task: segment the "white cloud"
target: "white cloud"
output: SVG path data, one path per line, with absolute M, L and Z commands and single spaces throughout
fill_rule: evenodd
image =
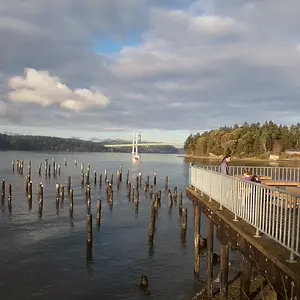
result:
M 14 90 L 9 93 L 9 99 L 14 102 L 25 103 L 34 103 L 44 107 L 54 104 L 57 104 L 64 108 L 77 111 L 95 107 L 106 107 L 109 102 L 108 98 L 98 91 L 94 91 L 87 89 L 71 89 L 66 85 L 62 83 L 58 77 L 52 76 L 46 71 L 40 71 L 28 68 L 24 72 L 24 77 L 18 76 L 11 77 L 9 81 L 9 87 Z

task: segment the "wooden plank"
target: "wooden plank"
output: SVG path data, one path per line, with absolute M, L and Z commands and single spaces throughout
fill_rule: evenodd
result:
M 277 180 L 263 180 L 262 179 L 261 184 L 269 186 L 297 186 L 295 187 L 300 186 L 300 183 L 298 182 L 291 181 Z

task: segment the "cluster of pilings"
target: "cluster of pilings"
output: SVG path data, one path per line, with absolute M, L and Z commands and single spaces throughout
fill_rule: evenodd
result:
M 99 176 L 95 170 L 91 181 L 91 166 L 87 163 L 86 171 L 82 162 L 80 166 L 81 172 L 81 185 L 85 192 L 85 197 L 87 208 L 86 226 L 87 230 L 86 242 L 87 244 L 87 258 L 90 258 L 93 244 L 93 226 L 92 201 L 91 197 L 92 185 L 101 189 L 105 184 L 108 205 L 111 211 L 113 204 L 113 199 L 114 187 L 118 190 L 120 189 L 123 175 L 122 166 L 117 169 L 116 178 L 114 178 L 114 173 L 109 174 L 106 169 Z M 154 172 L 152 179 L 148 174 L 143 182 L 143 174 L 140 171 L 132 183 L 129 169 L 126 175 L 126 185 L 128 201 L 133 203 L 135 211 L 138 211 L 140 203 L 140 191 L 144 190 L 146 197 L 150 198 L 151 202 L 150 217 L 148 231 L 148 238 L 152 246 L 155 235 L 157 215 L 161 206 L 162 194 L 162 190 L 157 188 L 157 172 Z M 182 192 L 178 192 L 176 185 L 173 190 L 169 186 L 169 178 L 167 175 L 164 180 L 164 189 L 168 196 L 169 208 L 169 213 L 173 206 L 178 204 L 178 209 L 181 220 L 181 238 L 185 240 L 187 231 L 187 209 L 183 207 L 183 196 Z M 67 193 L 69 200 L 69 213 L 71 218 L 73 217 L 74 203 L 74 197 L 72 185 L 72 179 L 70 175 L 66 187 L 60 183 L 56 183 L 56 205 L 57 211 L 63 203 Z M 54 179 L 61 174 L 61 165 L 56 163 L 54 157 L 51 164 L 46 159 L 43 167 L 43 162 L 39 163 L 38 172 L 40 177 L 43 173 L 47 179 L 52 175 Z M 32 208 L 33 190 L 33 184 L 31 175 L 32 165 L 30 160 L 28 163 L 28 174 L 25 181 L 25 190 L 30 210 Z M 44 191 L 43 182 L 38 183 L 38 210 L 42 215 L 44 200 Z M 101 224 L 101 216 L 102 200 L 97 198 L 96 211 L 96 224 L 99 228 Z M 16 164 L 18 173 L 23 175 L 24 171 L 24 160 L 17 160 Z M 11 210 L 12 186 L 8 185 L 8 203 Z M 2 200 L 5 196 L 5 181 L 2 179 Z M 64 167 L 68 166 L 67 159 L 64 159 Z M 15 171 L 15 163 L 13 160 L 12 165 L 12 170 Z M 75 159 L 75 168 L 78 164 L 77 159 Z

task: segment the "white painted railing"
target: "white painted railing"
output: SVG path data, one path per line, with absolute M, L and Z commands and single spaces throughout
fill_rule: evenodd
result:
M 274 180 L 292 181 L 299 182 L 300 185 L 300 168 L 282 167 L 274 167 L 266 166 L 268 167 L 254 166 L 229 166 L 229 171 L 230 175 L 234 176 L 238 175 L 242 175 L 245 169 L 248 169 L 253 175 L 257 175 L 270 177 Z M 220 166 L 218 165 L 201 165 L 201 167 L 210 170 L 217 172 L 220 172 Z
M 190 165 L 189 182 L 191 186 L 209 196 L 210 200 L 214 200 L 220 204 L 220 209 L 225 208 L 234 213 L 234 220 L 242 219 L 255 228 L 255 236 L 259 236 L 262 233 L 280 244 L 290 251 L 290 256 L 289 261 L 293 263 L 295 255 L 300 256 L 299 242 L 300 234 L 300 211 L 299 207 L 300 203 L 299 195 L 287 192 L 285 190 L 262 185 L 262 184 L 247 181 L 210 170 L 204 168 Z

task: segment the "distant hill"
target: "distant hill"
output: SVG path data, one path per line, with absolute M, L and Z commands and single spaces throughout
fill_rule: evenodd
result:
M 6 150 L 29 151 L 50 151 L 57 152 L 61 151 L 78 152 L 105 152 L 109 151 L 102 143 L 98 143 L 94 142 L 71 138 L 62 138 L 46 136 L 20 135 L 14 134 L 15 135 L 0 134 L 0 150 Z
M 117 152 L 126 153 L 131 152 L 131 147 L 114 148 L 104 147 L 105 144 L 111 145 L 116 144 L 131 144 L 131 141 L 117 139 L 113 140 L 113 139 L 102 140 L 101 142 L 80 140 L 75 138 L 64 138 L 45 136 L 22 135 L 18 134 L 11 135 L 7 134 L 0 134 L 0 151 L 7 151 L 11 150 L 22 151 L 40 151 L 63 152 Z M 145 147 L 139 147 L 139 153 L 178 153 L 177 147 L 169 146 L 143 146 Z

